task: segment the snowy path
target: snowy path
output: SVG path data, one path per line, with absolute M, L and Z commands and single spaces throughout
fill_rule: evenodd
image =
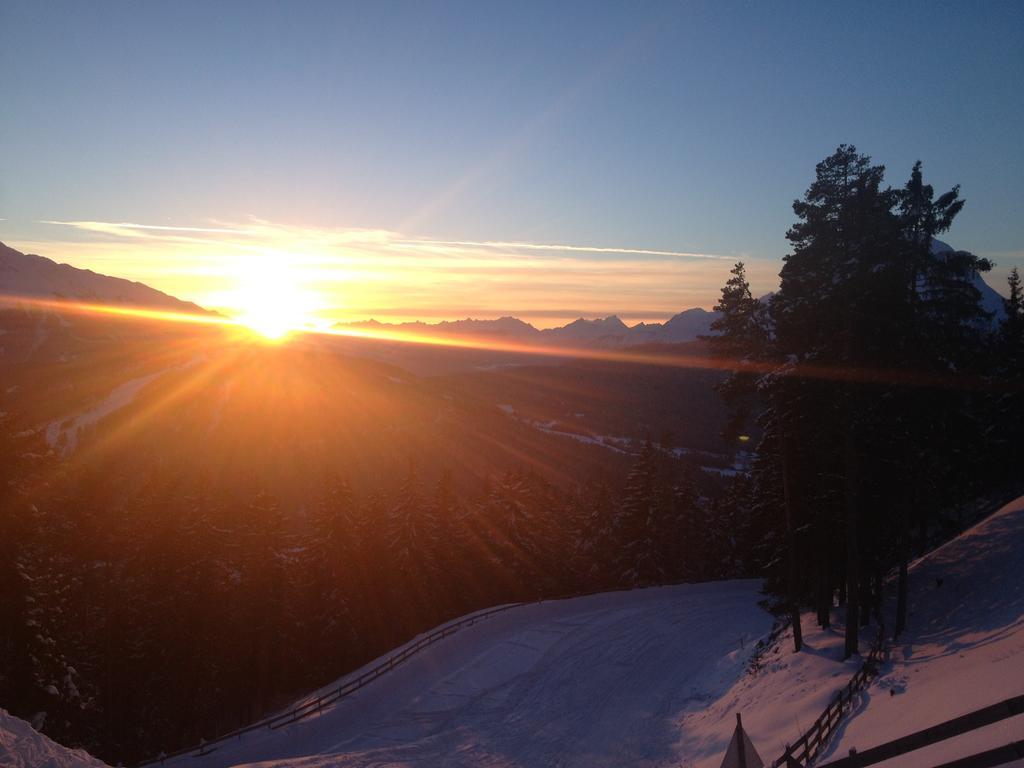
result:
M 476 625 L 428 649 L 382 679 L 318 716 L 278 730 L 249 734 L 204 758 L 185 756 L 167 764 L 211 768 L 259 762 L 281 766 L 565 766 L 678 765 L 679 720 L 685 713 L 703 710 L 741 676 L 753 646 L 771 628 L 771 617 L 757 606 L 759 582 L 744 581 L 647 589 L 524 606 Z

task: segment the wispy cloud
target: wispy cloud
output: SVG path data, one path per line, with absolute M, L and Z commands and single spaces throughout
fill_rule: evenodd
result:
M 38 223 L 68 226 L 89 231 L 123 235 L 128 231 L 140 230 L 140 231 L 207 233 L 240 234 L 247 232 L 243 229 L 230 228 L 192 227 L 142 224 L 122 222 L 74 221 L 43 220 Z
M 405 242 L 415 244 L 427 244 L 445 246 L 463 246 L 500 249 L 550 251 L 573 253 L 606 254 L 638 255 L 700 259 L 725 260 L 733 258 L 721 255 L 683 251 L 659 250 L 627 247 L 570 245 L 566 244 L 550 244 L 525 242 L 491 241 L 455 241 L 419 239 Z

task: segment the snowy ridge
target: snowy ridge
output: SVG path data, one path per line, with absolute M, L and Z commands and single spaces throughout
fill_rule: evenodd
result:
M 0 709 L 0 766 L 7 768 L 106 768 L 105 764 L 80 749 L 69 749 L 56 743 L 37 731 L 28 723 L 7 713 L 4 709 Z

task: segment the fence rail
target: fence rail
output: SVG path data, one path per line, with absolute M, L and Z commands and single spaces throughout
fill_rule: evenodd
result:
M 161 764 L 166 760 L 184 755 L 204 756 L 216 750 L 217 745 L 250 732 L 263 729 L 276 729 L 320 712 L 324 708 L 359 690 L 429 646 L 483 620 L 524 604 L 520 603 L 512 603 L 483 611 L 443 625 L 391 655 L 386 659 L 356 677 L 346 681 L 336 688 L 286 711 L 260 720 L 247 726 L 233 730 L 201 744 L 166 753 L 137 763 L 137 768 L 150 765 Z
M 844 712 L 851 704 L 856 694 L 865 688 L 878 671 L 878 666 L 884 651 L 884 627 L 880 627 L 877 637 L 865 661 L 844 688 L 839 690 L 836 697 L 827 707 L 807 731 L 794 743 L 786 746 L 784 754 L 771 763 L 771 768 L 806 766 L 824 749 L 841 721 Z
M 861 752 L 853 752 L 848 756 L 826 764 L 820 768 L 863 768 L 931 745 L 1024 713 L 1024 694 L 983 708 Z M 946 765 L 975 768 L 998 765 L 1011 760 L 1024 758 L 1024 742 L 1016 742 L 949 763 Z

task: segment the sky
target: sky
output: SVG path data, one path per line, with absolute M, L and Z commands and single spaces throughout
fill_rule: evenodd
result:
M 445 319 L 513 314 L 542 326 L 615 313 L 628 321 L 663 320 L 686 307 L 712 307 L 734 261 L 746 260 L 756 294 L 774 290 L 796 199 L 813 180 L 814 165 L 842 143 L 852 143 L 888 168 L 887 182 L 901 186 L 918 158 L 938 191 L 959 183 L 967 204 L 946 240 L 997 262 L 989 282 L 1004 292 L 1006 271 L 1024 263 L 1024 2 L 967 3 L 411 2 L 27 2 L 0 0 L 0 240 L 23 251 L 143 282 L 205 306 L 231 311 L 237 304 L 276 297 L 327 319 Z

